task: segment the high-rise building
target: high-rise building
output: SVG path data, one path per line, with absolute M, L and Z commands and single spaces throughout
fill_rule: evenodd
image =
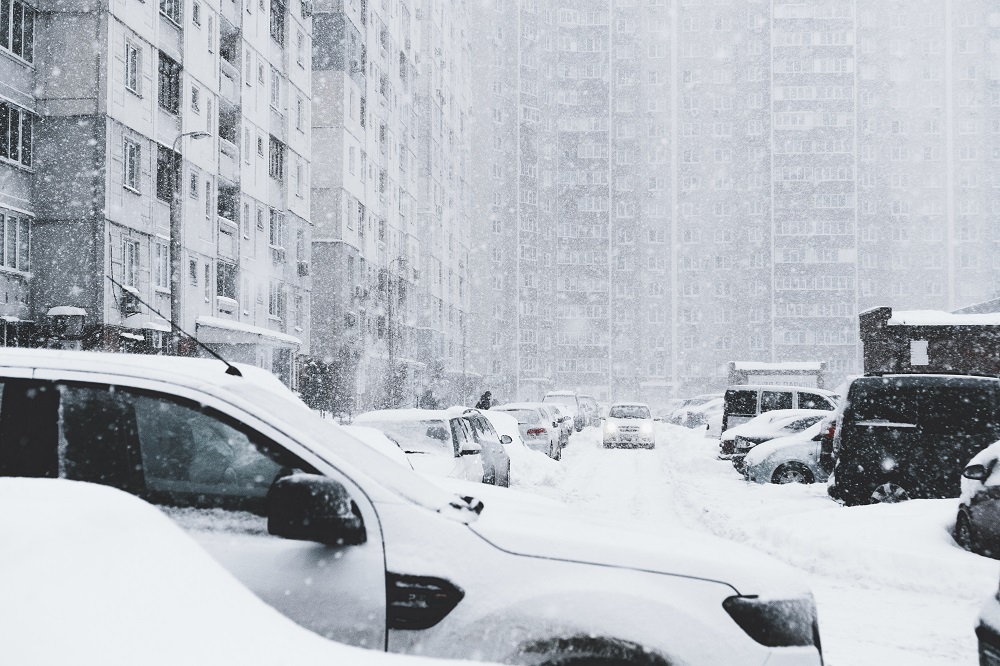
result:
M 165 352 L 171 346 L 169 320 L 231 360 L 253 363 L 272 370 L 291 386 L 295 383 L 295 356 L 308 352 L 309 279 L 310 35 L 307 3 L 271 0 L 267 3 L 200 0 L 77 6 L 58 2 L 18 2 L 2 2 L 0 47 L 13 57 L 2 59 L 3 80 L 14 82 L 13 93 L 3 92 L 0 167 L 10 174 L 1 185 L 6 237 L 7 325 L 20 344 L 67 345 L 118 351 Z M 181 341 L 181 353 L 196 353 L 193 346 Z

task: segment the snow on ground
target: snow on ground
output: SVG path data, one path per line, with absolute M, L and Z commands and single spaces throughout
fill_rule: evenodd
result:
M 562 500 L 585 512 L 639 521 L 646 528 L 660 532 L 682 526 L 706 532 L 759 549 L 797 568 L 808 581 L 817 600 L 827 666 L 849 666 L 886 663 L 916 665 L 967 664 L 976 662 L 975 622 L 983 599 L 994 592 L 1000 579 L 1000 562 L 969 554 L 956 546 L 950 536 L 957 500 L 925 500 L 893 505 L 844 508 L 828 498 L 824 484 L 777 486 L 746 483 L 729 462 L 716 460 L 717 441 L 704 437 L 702 431 L 661 424 L 655 450 L 603 450 L 600 429 L 589 428 L 573 436 L 563 455 L 564 472 L 559 484 L 539 484 L 530 489 L 546 497 Z

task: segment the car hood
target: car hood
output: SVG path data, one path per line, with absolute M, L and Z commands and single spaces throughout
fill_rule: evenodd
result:
M 561 509 L 548 505 L 541 509 L 505 502 L 489 501 L 477 519 L 469 524 L 470 529 L 497 548 L 517 555 L 617 567 L 706 580 L 726 584 L 741 594 L 756 594 L 770 598 L 792 598 L 810 593 L 791 568 L 758 551 L 719 538 L 678 527 L 672 528 L 664 535 L 650 533 L 646 527 L 626 520 L 616 521 L 583 515 L 564 505 Z
M 747 467 L 761 463 L 776 452 L 796 446 L 805 446 L 811 444 L 818 447 L 819 443 L 811 441 L 821 430 L 821 422 L 798 433 L 769 440 L 754 447 L 746 456 L 744 463 Z

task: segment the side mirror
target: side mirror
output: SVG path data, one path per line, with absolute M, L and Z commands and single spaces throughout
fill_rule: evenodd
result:
M 472 440 L 465 440 L 462 445 L 459 454 L 461 456 L 480 454 L 481 452 L 481 446 L 476 442 Z
M 501 436 L 500 440 L 502 445 L 507 445 L 511 444 L 513 440 L 510 436 L 505 434 Z
M 336 481 L 319 475 L 297 474 L 275 481 L 268 494 L 268 530 L 270 534 L 290 539 L 316 542 L 332 546 L 355 545 L 366 543 L 366 531 L 359 511 L 344 486 Z
M 962 476 L 968 479 L 978 481 L 984 481 L 989 475 L 989 470 L 986 466 L 979 464 L 974 464 L 966 467 L 962 472 Z

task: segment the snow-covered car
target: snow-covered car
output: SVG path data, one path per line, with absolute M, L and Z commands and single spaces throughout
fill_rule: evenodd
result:
M 448 411 L 453 414 L 457 414 L 467 421 L 474 439 L 481 446 L 484 469 L 484 484 L 506 487 L 510 486 L 511 464 L 510 458 L 504 446 L 512 442 L 510 437 L 501 435 L 496 432 L 489 420 L 483 416 L 483 410 L 472 408 L 455 407 Z
M 162 511 L 128 493 L 103 485 L 61 479 L 0 478 L 0 530 L 8 547 L 0 547 L 0 570 L 6 572 L 3 584 L 3 662 L 10 664 L 235 664 L 267 666 L 295 663 L 325 663 L 364 666 L 417 666 L 435 664 L 454 666 L 456 662 L 379 653 L 333 642 L 299 626 L 251 593 Z
M 780 417 L 751 426 L 749 421 L 741 430 L 733 434 L 732 438 L 721 439 L 719 458 L 732 460 L 739 470 L 739 464 L 747 453 L 760 443 L 799 432 L 811 426 L 826 417 L 830 416 L 830 412 L 822 410 L 785 410 L 789 412 Z
M 784 409 L 765 412 L 742 424 L 730 428 L 722 433 L 719 444 L 719 459 L 730 459 L 735 449 L 735 437 L 744 433 L 750 433 L 760 430 L 768 430 L 773 422 L 800 415 L 803 411 L 796 409 Z
M 703 426 L 707 420 L 705 413 L 706 409 L 713 409 L 722 404 L 722 394 L 703 394 L 686 400 L 679 408 L 674 411 L 669 420 L 673 424 L 691 428 Z
M 397 441 L 377 428 L 360 425 L 341 425 L 341 428 L 357 439 L 363 442 L 395 462 L 409 469 L 414 469 L 409 458 Z
M 574 420 L 574 427 L 577 432 L 581 431 L 587 424 L 588 418 L 585 412 L 587 407 L 581 406 L 577 395 L 574 391 L 552 391 L 545 394 L 542 400 L 543 403 L 560 405 L 567 409 Z
M 722 431 L 722 425 L 724 414 L 724 400 L 717 399 L 705 404 L 700 410 L 705 422 L 706 428 L 706 436 L 715 439 L 720 438 Z
M 599 405 L 593 396 L 585 394 L 578 394 L 578 400 L 581 406 L 585 408 L 587 415 L 587 420 L 586 425 L 590 426 L 599 427 L 602 420 L 601 411 Z
M 663 535 L 634 531 L 619 521 L 601 521 L 576 512 L 525 511 L 494 496 L 488 502 L 447 492 L 383 456 L 293 399 L 234 374 L 242 368 L 208 360 L 44 350 L 0 350 L 0 475 L 63 478 L 115 486 L 157 505 L 258 596 L 301 626 L 344 643 L 395 652 L 523 664 L 612 663 L 650 666 L 668 663 L 727 664 L 822 664 L 815 601 L 792 570 L 757 551 L 675 526 Z M 7 567 L 35 591 L 49 575 Z M 54 643 L 51 616 L 60 604 L 51 602 L 44 613 L 48 641 Z M 20 515 L 35 503 L 5 502 Z M 183 607 L 185 614 L 198 612 L 194 594 Z M 220 634 L 219 617 L 201 624 Z M 104 598 L 106 591 L 96 587 L 90 602 Z
M 644 403 L 621 402 L 613 404 L 604 423 L 603 438 L 603 448 L 633 447 L 655 448 L 655 435 L 653 418 L 648 405 Z
M 561 458 L 560 434 L 560 426 L 549 412 L 547 407 L 539 403 L 510 403 L 494 407 L 489 410 L 509 413 L 517 419 L 521 438 L 525 445 L 529 448 L 543 453 L 556 461 Z
M 747 480 L 759 483 L 804 483 L 825 482 L 828 477 L 828 470 L 821 465 L 821 448 L 823 439 L 836 423 L 830 416 L 826 416 L 808 428 L 796 433 L 761 443 L 747 453 L 742 464 L 744 476 Z
M 354 419 L 354 424 L 374 428 L 381 431 L 399 443 L 415 470 L 434 475 L 486 482 L 492 478 L 487 474 L 481 446 L 475 441 L 470 425 L 458 415 L 442 410 L 401 409 L 397 410 L 378 410 L 361 414 Z
M 990 557 L 1000 558 L 1000 463 L 1000 442 L 995 442 L 972 458 L 962 472 L 960 501 L 955 525 L 954 538 L 959 545 L 972 552 Z
M 572 415 L 570 415 L 567 409 L 560 405 L 554 403 L 542 406 L 548 409 L 554 418 L 554 422 L 559 424 L 560 438 L 560 447 L 563 448 L 568 444 L 571 436 L 574 431 L 574 421 Z
M 839 395 L 823 389 L 784 385 L 759 384 L 757 385 L 732 385 L 725 391 L 724 400 L 723 431 L 727 430 L 750 420 L 759 415 L 773 410 L 794 409 L 811 409 L 831 411 L 836 409 L 839 401 Z
M 743 472 L 743 464 L 746 454 L 759 445 L 779 437 L 783 437 L 800 432 L 812 426 L 830 415 L 828 411 L 820 414 L 802 415 L 781 420 L 771 423 L 772 429 L 747 432 L 736 436 L 734 443 L 735 449 L 731 459 L 734 467 L 741 473 Z

